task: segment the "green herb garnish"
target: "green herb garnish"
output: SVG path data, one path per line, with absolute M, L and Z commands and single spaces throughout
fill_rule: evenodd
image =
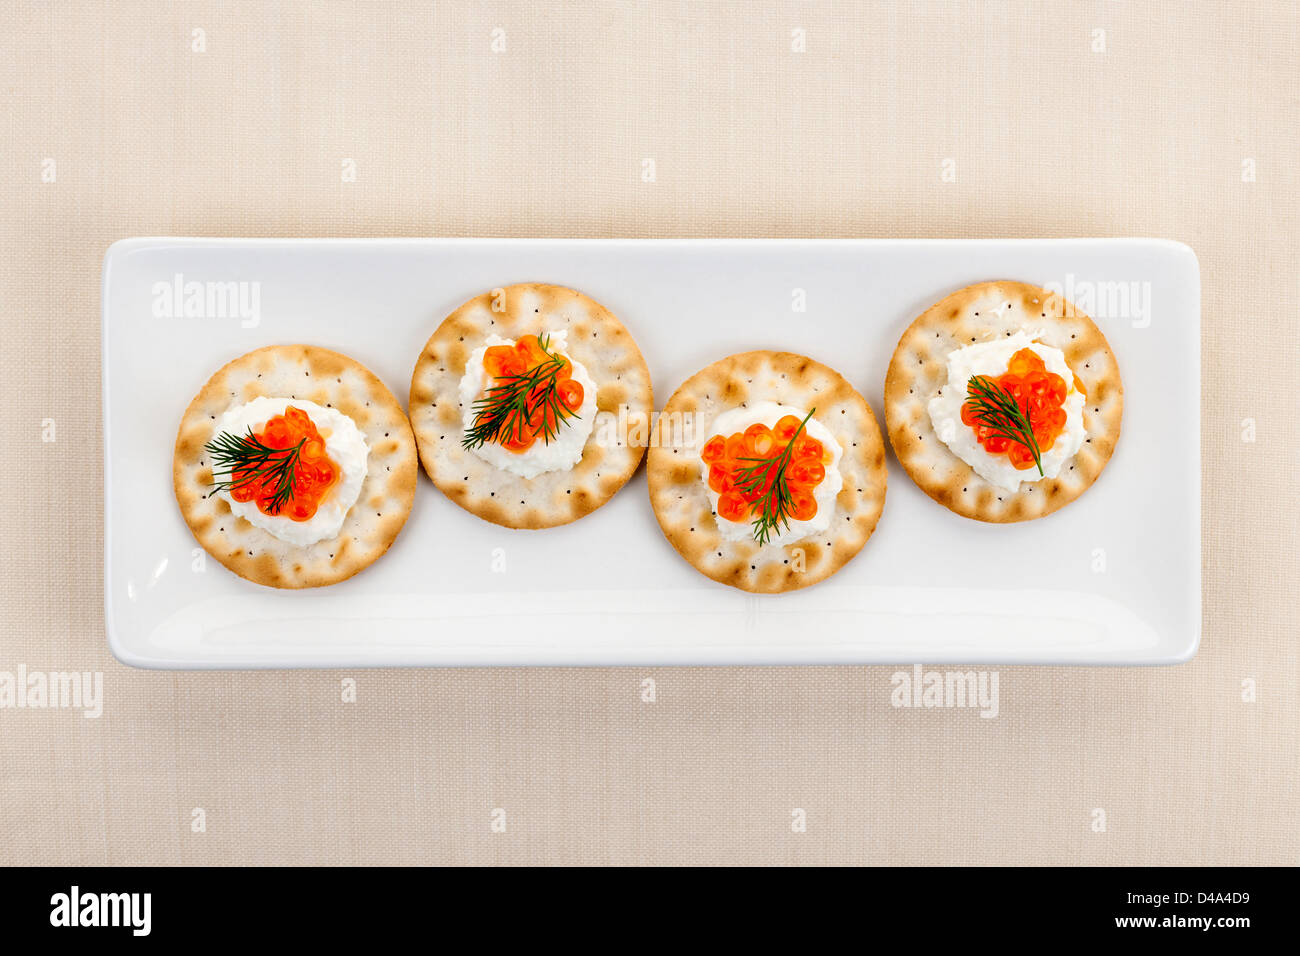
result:
M 978 375 L 972 377 L 967 383 L 967 403 L 972 407 L 972 416 L 992 434 L 1026 446 L 1031 452 L 1040 475 L 1044 474 L 1041 462 L 1041 454 L 1032 426 L 1027 403 L 1023 409 L 1013 396 L 993 379 Z
M 274 489 L 266 507 L 267 514 L 275 515 L 294 498 L 296 469 L 302 446 L 308 440 L 305 436 L 295 445 L 285 448 L 272 448 L 259 441 L 250 427 L 246 435 L 242 437 L 229 432 L 222 432 L 203 446 L 213 460 L 214 479 L 220 471 L 224 476 L 215 481 L 214 486 L 208 497 L 221 491 L 231 491 L 258 481 Z
M 541 434 L 546 444 L 558 434 L 558 426 L 574 415 L 561 400 L 558 391 L 558 374 L 565 364 L 564 358 L 548 350 L 548 336 L 543 335 L 538 338 L 539 347 L 548 356 L 547 360 L 519 374 L 499 376 L 485 394 L 473 403 L 474 415 L 471 426 L 465 433 L 461 443 L 465 449 L 473 449 L 487 442 L 503 443 L 515 439 L 522 440 L 529 423 L 541 411 Z
M 792 460 L 795 444 L 816 409 L 812 408 L 807 414 L 780 454 L 774 458 L 743 457 L 737 460 L 752 463 L 738 469 L 734 488 L 743 495 L 749 495 L 762 489 L 767 489 L 758 501 L 758 512 L 753 521 L 753 537 L 759 545 L 766 545 L 774 535 L 788 528 L 793 501 L 785 473 Z

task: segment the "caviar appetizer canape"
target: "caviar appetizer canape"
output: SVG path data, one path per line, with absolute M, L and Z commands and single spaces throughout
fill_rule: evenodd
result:
M 748 591 L 771 593 L 790 591 L 823 581 L 856 555 L 873 532 L 884 505 L 886 482 L 884 442 L 868 403 L 839 373 L 807 357 L 785 352 L 755 351 L 730 356 L 702 370 L 682 385 L 666 404 L 657 424 L 647 463 L 650 499 L 663 533 L 677 551 L 708 578 Z
M 445 319 L 429 339 L 414 366 L 409 405 L 421 461 L 432 482 L 456 504 L 487 521 L 513 528 L 539 529 L 570 523 L 602 506 L 627 482 L 644 456 L 653 405 L 651 381 L 647 365 L 630 333 L 612 313 L 580 292 L 554 285 L 520 284 L 496 289 L 468 301 Z
M 1001 281 L 976 284 L 950 295 L 917 318 L 903 334 L 889 367 L 885 388 L 886 425 L 894 450 L 909 475 L 928 495 L 958 514 L 987 522 L 1014 522 L 1045 516 L 1076 499 L 1098 479 L 1119 440 L 1124 392 L 1116 359 L 1096 323 L 1057 294 L 1020 282 Z
M 178 432 L 173 459 L 174 489 L 183 517 L 201 545 L 228 569 L 256 583 L 281 588 L 314 587 L 338 583 L 370 565 L 388 549 L 407 519 L 413 500 L 418 469 L 414 438 L 402 409 L 387 387 L 366 368 L 344 355 L 316 347 L 295 345 L 263 348 L 232 361 L 214 375 L 188 407 Z

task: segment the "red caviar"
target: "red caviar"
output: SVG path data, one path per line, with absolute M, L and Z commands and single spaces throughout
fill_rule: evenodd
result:
M 535 334 L 523 335 L 514 345 L 500 345 L 488 347 L 485 351 L 483 361 L 485 371 L 493 380 L 522 376 L 532 369 L 559 358 L 562 364 L 555 375 L 555 393 L 560 403 L 569 411 L 576 413 L 584 403 L 585 391 L 581 383 L 572 378 L 572 364 L 568 358 L 555 352 L 548 354 Z M 502 447 L 514 453 L 522 453 L 528 450 L 541 435 L 549 434 L 553 437 L 558 432 L 560 424 L 556 410 L 544 401 L 544 395 L 549 386 L 549 379 L 532 389 L 528 397 L 528 407 L 534 409 L 520 428 L 511 427 L 510 433 L 497 441 Z M 485 386 L 484 395 L 493 387 L 494 381 Z
M 259 468 L 251 467 L 233 472 L 230 493 L 233 500 L 241 502 L 255 501 L 263 514 L 287 516 L 295 521 L 308 521 L 314 516 L 321 502 L 340 478 L 340 469 L 327 453 L 325 441 L 306 412 L 289 405 L 283 414 L 272 417 L 254 434 L 256 439 L 269 448 L 285 450 L 285 456 L 297 448 L 297 459 L 293 466 L 293 494 L 279 511 L 275 511 L 276 480 L 269 475 L 254 477 Z
M 711 490 L 719 494 L 717 515 L 732 522 L 752 521 L 761 506 L 759 502 L 771 489 L 770 482 L 778 468 L 769 469 L 768 484 L 744 493 L 736 488 L 738 472 L 757 464 L 752 459 L 776 459 L 784 453 L 793 435 L 800 430 L 801 419 L 787 414 L 771 428 L 760 423 L 729 436 L 713 435 L 701 449 L 701 460 L 709 465 L 708 484 Z M 824 478 L 832 456 L 817 439 L 812 438 L 804 432 L 795 442 L 784 476 L 792 498 L 791 517 L 797 520 L 811 520 L 818 511 L 814 491 Z
M 1016 352 L 1009 361 L 1007 372 L 995 379 L 996 384 L 1012 396 L 1028 416 L 1040 453 L 1048 451 L 1065 429 L 1067 416 L 1063 407 L 1068 389 L 1066 382 L 1061 376 L 1046 370 L 1043 361 L 1032 349 L 1024 348 Z M 980 422 L 969 399 L 961 408 L 961 421 L 974 430 L 978 441 L 991 454 L 1006 454 L 1016 470 L 1024 470 L 1034 466 L 1033 452 L 1025 443 L 1008 439 Z

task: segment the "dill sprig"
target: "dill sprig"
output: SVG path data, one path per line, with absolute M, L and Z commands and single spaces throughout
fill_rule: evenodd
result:
M 1023 409 L 1012 395 L 994 380 L 985 376 L 972 376 L 967 385 L 967 403 L 971 405 L 973 417 L 993 434 L 1029 447 L 1040 475 L 1044 474 L 1041 462 L 1041 454 L 1033 429 L 1027 404 Z
M 766 487 L 768 489 L 759 500 L 758 513 L 753 522 L 753 536 L 759 545 L 766 545 L 773 535 L 788 529 L 793 500 L 785 473 L 792 460 L 795 443 L 816 409 L 812 408 L 807 414 L 780 454 L 774 458 L 743 457 L 737 460 L 753 463 L 737 470 L 736 489 L 745 496 Z M 771 474 L 770 486 L 767 480 Z
M 224 476 L 213 482 L 214 487 L 208 496 L 223 491 L 230 491 L 269 478 L 273 493 L 267 505 L 267 512 L 274 516 L 295 497 L 296 468 L 306 436 L 295 445 L 285 448 L 272 448 L 259 441 L 250 427 L 245 437 L 224 431 L 204 445 L 213 460 L 214 479 L 220 471 Z
M 546 360 L 520 374 L 500 376 L 484 395 L 473 402 L 474 417 L 462 440 L 463 448 L 473 449 L 487 442 L 502 442 L 522 437 L 529 421 L 542 409 L 542 437 L 546 444 L 558 434 L 558 426 L 576 415 L 559 399 L 557 374 L 565 365 L 564 358 L 548 350 L 548 336 L 543 335 L 538 338 L 539 347 L 548 356 Z

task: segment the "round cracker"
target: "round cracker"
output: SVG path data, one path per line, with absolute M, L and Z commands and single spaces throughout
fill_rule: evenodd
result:
M 912 322 L 902 336 L 891 360 L 885 384 L 885 409 L 888 434 L 897 457 L 912 479 L 931 497 L 958 514 L 986 522 L 1016 522 L 1049 515 L 1080 496 L 1098 478 L 1112 454 L 1119 437 L 1123 406 L 1123 391 L 1118 364 L 1104 336 L 1093 320 L 1058 294 L 1018 281 L 991 281 L 968 286 L 941 300 Z M 1085 390 L 1085 443 L 1056 478 L 1024 482 L 1014 494 L 989 483 L 948 449 L 933 431 L 927 404 L 947 383 L 947 357 L 954 349 L 1022 331 L 1035 335 L 1038 342 L 1060 349 Z
M 753 593 L 781 593 L 809 586 L 829 577 L 857 554 L 874 531 L 884 505 L 887 481 L 883 438 L 869 404 L 838 372 L 808 357 L 788 352 L 752 351 L 726 357 L 690 377 L 669 399 L 658 421 L 647 464 L 650 499 L 662 531 L 674 548 L 702 573 L 716 581 Z M 827 530 L 788 544 L 761 546 L 752 540 L 730 541 L 721 537 L 702 476 L 697 450 L 717 416 L 730 409 L 759 401 L 772 401 L 802 409 L 815 409 L 815 418 L 829 429 L 844 450 L 839 465 L 844 482 Z
M 466 302 L 447 317 L 428 340 L 414 367 L 409 405 L 421 461 L 432 482 L 460 507 L 494 524 L 521 529 L 547 528 L 569 523 L 603 506 L 633 475 L 643 456 L 654 404 L 649 369 L 631 334 L 611 312 L 579 291 L 555 285 L 525 283 L 492 290 Z M 492 334 L 516 340 L 522 335 L 568 330 L 565 354 L 585 367 L 597 387 L 597 419 L 579 460 L 570 470 L 548 472 L 529 479 L 501 470 L 462 446 L 464 431 L 459 389 L 469 356 Z
M 226 567 L 252 582 L 279 588 L 305 588 L 334 584 L 362 571 L 387 551 L 406 521 L 413 503 L 418 470 L 414 439 L 402 407 L 386 386 L 369 370 L 346 355 L 305 344 L 263 347 L 233 360 L 216 372 L 192 401 L 183 418 L 176 439 L 173 464 L 174 491 L 183 516 L 199 543 Z M 209 496 L 214 470 L 203 446 L 214 437 L 215 423 L 228 408 L 262 396 L 305 400 L 336 409 L 353 420 L 369 445 L 368 469 L 357 500 L 344 519 L 339 535 L 305 547 L 289 544 L 234 514 L 221 496 Z

